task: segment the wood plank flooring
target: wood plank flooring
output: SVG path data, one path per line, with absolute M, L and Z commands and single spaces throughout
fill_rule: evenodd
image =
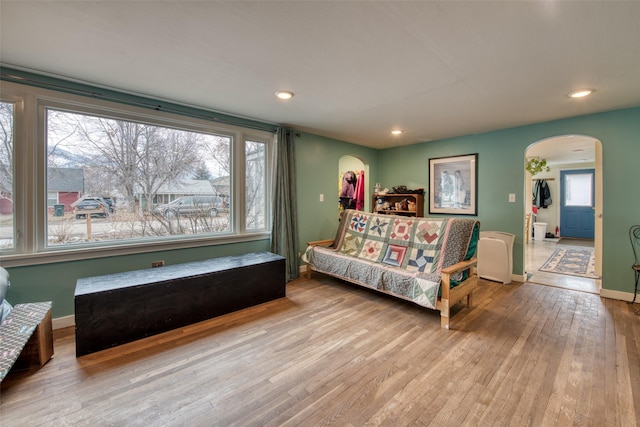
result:
M 38 371 L 9 373 L 0 388 L 0 425 L 5 426 L 324 426 L 419 425 L 448 426 L 528 426 L 633 426 L 638 424 L 640 403 L 640 317 L 633 313 L 634 306 L 587 293 L 528 283 L 507 285 L 481 280 L 472 310 L 456 305 L 451 330 L 440 329 L 439 313 L 315 273 L 312 280 L 300 279 L 288 284 L 286 298 L 101 352 L 76 358 L 73 330 L 56 331 L 54 359 Z

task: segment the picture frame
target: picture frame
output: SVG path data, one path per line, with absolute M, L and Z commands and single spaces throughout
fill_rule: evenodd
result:
M 477 215 L 477 169 L 478 153 L 449 157 L 429 158 L 429 214 Z

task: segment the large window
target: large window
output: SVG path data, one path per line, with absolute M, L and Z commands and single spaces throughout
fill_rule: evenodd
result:
M 47 108 L 47 189 L 50 201 L 57 199 L 58 203 L 48 217 L 49 246 L 98 241 L 152 238 L 175 235 L 195 235 L 207 233 L 224 233 L 230 231 L 230 219 L 229 188 L 212 184 L 222 178 L 228 178 L 231 171 L 230 158 L 232 138 L 225 135 L 215 135 L 124 120 L 74 113 Z
M 268 154 L 274 141 L 273 133 L 209 122 L 198 118 L 162 113 L 154 114 L 142 109 L 9 84 L 19 88 L 15 95 L 26 99 L 24 123 L 36 130 L 32 142 L 27 136 L 24 146 L 18 142 L 27 169 L 34 173 L 24 175 L 25 198 L 14 207 L 15 189 L 13 167 L 13 136 L 14 110 L 11 102 L 0 103 L 0 193 L 0 250 L 13 248 L 16 256 L 42 255 L 68 249 L 84 248 L 82 253 L 100 252 L 107 248 L 126 248 L 155 245 L 164 250 L 173 241 L 183 246 L 190 244 L 208 244 L 216 240 L 227 242 L 268 236 L 271 165 Z M 16 233 L 14 216 L 34 219 L 24 221 L 25 233 Z
M 14 243 L 15 225 L 13 204 L 15 191 L 13 186 L 14 178 L 14 156 L 13 152 L 14 118 L 14 104 L 9 102 L 0 102 L 0 250 L 4 248 L 14 248 Z

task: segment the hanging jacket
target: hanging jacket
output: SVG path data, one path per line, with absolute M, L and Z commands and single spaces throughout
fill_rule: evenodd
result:
M 534 193 L 534 205 L 539 208 L 546 208 L 552 204 L 551 192 L 547 183 L 544 179 L 540 179 L 542 180 L 537 180 Z
M 357 177 L 353 171 L 348 171 L 344 173 L 342 180 L 342 186 L 339 195 L 339 202 L 342 209 L 356 209 L 355 193 L 357 182 Z
M 357 180 L 355 173 L 351 171 L 346 171 L 343 177 L 342 188 L 339 197 L 342 198 L 348 198 L 353 199 L 355 194 L 355 188 Z
M 364 176 L 364 171 L 360 171 L 357 180 L 357 185 L 356 183 L 354 198 L 356 202 L 356 210 L 363 210 L 365 201 L 364 198 L 364 187 L 365 183 Z

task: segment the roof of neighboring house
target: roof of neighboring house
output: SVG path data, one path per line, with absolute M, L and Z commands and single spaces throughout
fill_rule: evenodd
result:
M 156 194 L 181 194 L 185 195 L 192 194 L 215 194 L 216 191 L 208 180 L 198 180 L 186 179 L 179 182 L 173 182 L 162 185 L 156 192 Z
M 48 192 L 84 192 L 84 170 L 75 168 L 48 168 L 47 182 Z
M 216 190 L 219 195 L 223 195 L 228 196 L 228 195 L 230 191 L 230 181 L 229 176 L 223 176 L 211 180 L 211 184 Z
M 228 186 L 230 182 L 229 177 L 230 176 L 220 176 L 222 177 L 215 178 L 211 180 L 211 184 L 215 186 L 218 185 L 226 185 Z

